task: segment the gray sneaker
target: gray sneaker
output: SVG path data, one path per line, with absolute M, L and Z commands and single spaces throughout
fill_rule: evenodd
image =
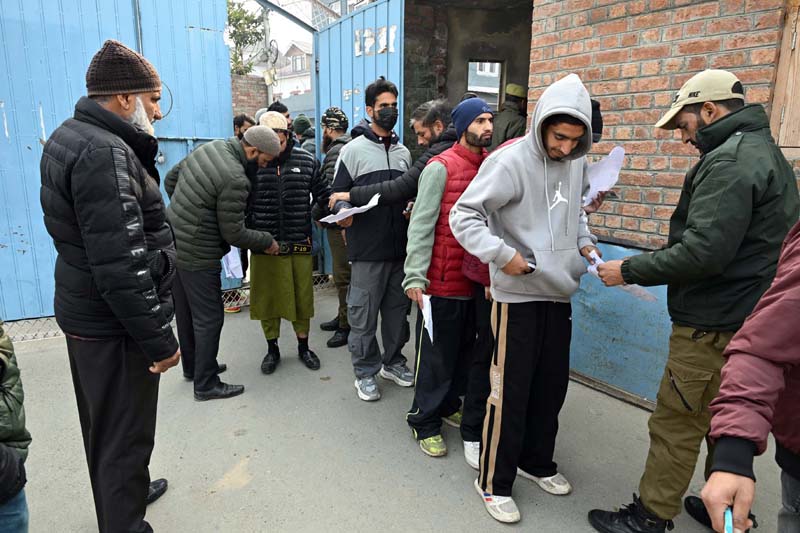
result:
M 364 401 L 376 401 L 380 399 L 381 395 L 376 381 L 374 376 L 370 376 L 362 379 L 356 379 L 354 384 L 359 398 Z
M 401 387 L 412 387 L 414 384 L 414 373 L 404 364 L 397 364 L 399 365 L 383 366 L 379 373 L 380 377 L 387 380 L 391 380 Z

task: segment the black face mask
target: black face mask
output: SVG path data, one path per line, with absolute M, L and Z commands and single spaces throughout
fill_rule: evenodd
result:
M 380 110 L 374 118 L 374 123 L 381 128 L 389 132 L 391 132 L 396 124 L 398 119 L 399 113 L 398 109 L 394 107 L 388 107 Z

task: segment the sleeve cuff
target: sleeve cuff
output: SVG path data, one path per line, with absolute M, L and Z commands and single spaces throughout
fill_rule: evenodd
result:
M 508 265 L 514 257 L 516 253 L 515 249 L 504 244 L 503 243 L 501 251 L 497 255 L 493 262 L 501 269 Z
M 623 279 L 626 284 L 635 284 L 636 282 L 631 271 L 630 266 L 630 259 L 625 259 L 620 268 Z
M 580 250 L 587 246 L 595 246 L 597 241 L 595 240 L 597 239 L 592 237 L 594 236 L 583 236 L 585 237 L 580 237 L 578 240 L 578 246 L 579 250 Z
M 714 450 L 714 457 L 711 472 L 720 471 L 728 472 L 747 477 L 756 480 L 753 470 L 753 459 L 756 452 L 756 445 L 751 441 L 743 438 L 735 437 L 722 437 L 717 440 Z

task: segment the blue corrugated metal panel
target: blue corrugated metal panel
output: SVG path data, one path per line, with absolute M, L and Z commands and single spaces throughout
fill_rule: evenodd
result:
M 371 4 L 353 13 L 315 34 L 314 39 L 315 58 L 319 69 L 315 79 L 315 93 L 317 97 L 317 121 L 325 109 L 331 106 L 339 106 L 347 115 L 352 127 L 366 116 L 364 97 L 364 89 L 379 76 L 383 75 L 399 87 L 401 101 L 403 93 L 403 72 L 404 0 L 382 0 Z M 399 126 L 403 124 L 402 104 L 400 110 Z M 402 127 L 398 127 L 397 131 L 402 140 Z M 318 138 L 318 146 L 322 145 Z
M 115 38 L 136 49 L 138 41 L 134 4 L 133 0 L 38 0 L 20 1 L 0 0 L 0 72 L 5 73 L 0 78 L 0 197 L 2 201 L 0 220 L 0 318 L 11 320 L 52 315 L 54 250 L 44 227 L 39 202 L 39 164 L 43 141 L 64 120 L 72 115 L 75 102 L 85 91 L 85 72 L 91 58 L 106 39 Z M 172 0 L 168 1 L 140 0 L 144 52 L 154 63 L 175 95 L 175 108 L 168 118 L 157 124 L 157 135 L 170 137 L 161 142 L 166 161 L 160 170 L 166 170 L 188 153 L 186 138 L 208 138 L 229 136 L 232 120 L 228 50 L 222 39 L 226 16 L 225 2 L 221 0 Z
M 659 300 L 652 302 L 640 300 L 617 288 L 607 288 L 595 277 L 587 274 L 583 276 L 580 289 L 573 298 L 573 329 L 571 359 L 571 367 L 584 374 L 646 399 L 654 401 L 668 352 L 668 343 L 671 325 L 666 306 L 666 286 L 647 288 Z M 640 252 L 622 247 L 604 244 L 600 246 L 605 260 L 621 259 Z

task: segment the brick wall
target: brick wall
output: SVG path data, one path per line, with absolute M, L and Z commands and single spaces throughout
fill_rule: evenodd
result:
M 267 89 L 263 77 L 249 75 L 245 76 L 236 75 L 232 75 L 232 96 L 233 116 L 243 113 L 253 116 L 258 109 L 269 106 L 268 100 Z
M 549 84 L 571 71 L 580 75 L 593 97 L 601 101 L 605 125 L 602 142 L 596 145 L 594 152 L 605 155 L 617 144 L 624 146 L 628 155 L 616 190 L 620 193 L 620 201 L 606 201 L 600 213 L 591 216 L 593 231 L 605 241 L 652 249 L 665 244 L 670 217 L 678 198 L 685 173 L 697 160 L 698 154 L 692 146 L 682 144 L 673 133 L 656 129 L 652 126 L 670 105 L 676 91 L 692 74 L 707 68 L 722 68 L 734 71 L 746 87 L 746 100 L 751 103 L 769 104 L 783 25 L 783 0 L 534 0 L 531 52 L 530 89 L 531 113 L 536 99 Z M 800 161 L 793 161 L 795 169 L 800 176 Z

